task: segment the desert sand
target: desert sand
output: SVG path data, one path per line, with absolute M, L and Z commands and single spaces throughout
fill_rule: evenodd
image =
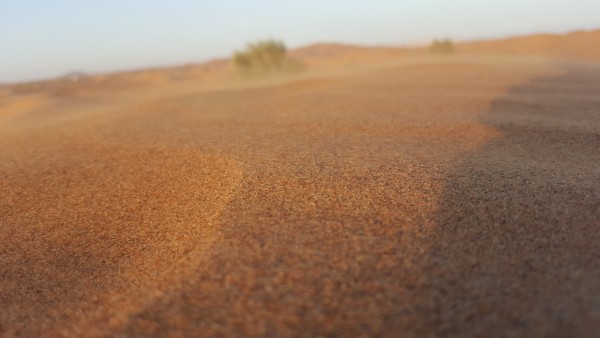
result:
M 455 55 L 434 57 L 419 49 L 411 50 L 318 45 L 291 53 L 308 65 L 304 72 L 287 76 L 249 80 L 238 79 L 226 60 L 203 65 L 96 76 L 74 82 L 63 80 L 0 87 L 0 335 L 4 337 L 266 336 L 445 337 L 595 337 L 600 328 L 600 49 L 575 39 L 600 43 L 600 31 L 546 38 L 556 42 L 541 43 L 539 37 L 461 45 Z

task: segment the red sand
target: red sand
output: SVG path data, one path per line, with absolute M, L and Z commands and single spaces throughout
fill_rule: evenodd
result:
M 352 336 L 415 337 L 439 336 L 526 337 L 594 337 L 600 328 L 600 67 L 590 65 L 560 64 L 529 58 L 458 56 L 447 57 L 414 57 L 371 64 L 256 82 L 231 80 L 223 67 L 210 71 L 212 81 L 167 79 L 136 88 L 131 81 L 114 90 L 115 78 L 78 85 L 50 84 L 5 95 L 0 103 L 0 329 L 2 336 Z

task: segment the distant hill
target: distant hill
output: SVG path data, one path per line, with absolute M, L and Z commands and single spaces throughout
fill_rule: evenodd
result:
M 405 55 L 408 50 L 407 48 L 381 46 L 375 47 L 369 47 L 343 44 L 329 43 L 320 43 L 298 48 L 290 51 L 289 56 L 311 67 L 328 66 L 333 64 L 338 65 L 343 65 L 354 64 L 372 60 L 376 60 L 393 59 Z
M 591 31 L 579 31 L 561 35 L 557 34 L 542 34 L 519 37 L 515 37 L 498 40 L 491 40 L 466 43 L 461 43 L 458 48 L 460 52 L 473 53 L 505 54 L 516 55 L 521 55 L 544 56 L 559 59 L 583 61 L 600 61 L 600 29 Z
M 566 34 L 541 34 L 494 40 L 489 40 L 470 42 L 458 42 L 456 49 L 457 54 L 486 54 L 532 56 L 539 56 L 564 60 L 600 62 L 600 29 L 591 31 L 579 31 Z M 362 62 L 391 60 L 403 56 L 419 54 L 424 52 L 428 53 L 426 47 L 403 48 L 397 47 L 367 47 L 343 44 L 328 43 L 330 44 L 315 44 L 290 51 L 290 56 L 313 67 L 336 65 L 353 64 Z

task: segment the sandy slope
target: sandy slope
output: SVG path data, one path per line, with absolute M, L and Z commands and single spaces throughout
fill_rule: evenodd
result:
M 460 44 L 459 49 L 465 53 L 489 53 L 511 55 L 532 55 L 554 59 L 588 61 L 596 62 L 600 61 L 600 48 L 598 48 L 598 41 L 600 41 L 600 30 L 594 30 L 590 31 L 578 31 L 563 35 L 549 34 L 543 34 L 531 36 L 515 37 L 499 40 L 482 41 Z
M 254 82 L 238 82 L 219 72 L 208 85 L 205 80 L 170 80 L 142 86 L 85 85 L 18 95 L 19 100 L 36 100 L 35 104 L 22 103 L 0 118 L 0 332 L 5 336 L 403 336 L 594 337 L 600 328 L 600 86 L 600 66 L 555 63 L 533 59 L 455 56 L 446 58 L 412 57 L 391 63 L 301 74 L 295 77 Z

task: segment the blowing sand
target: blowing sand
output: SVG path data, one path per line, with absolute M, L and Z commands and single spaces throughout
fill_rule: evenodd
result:
M 201 336 L 564 337 L 595 337 L 600 327 L 600 67 L 519 57 L 458 57 L 421 57 L 378 66 L 346 68 L 258 82 L 236 81 L 225 76 L 216 84 L 177 81 L 115 90 L 97 85 L 57 92 L 13 93 L 8 114 L 0 114 L 0 331 L 3 336 L 174 336 Z

